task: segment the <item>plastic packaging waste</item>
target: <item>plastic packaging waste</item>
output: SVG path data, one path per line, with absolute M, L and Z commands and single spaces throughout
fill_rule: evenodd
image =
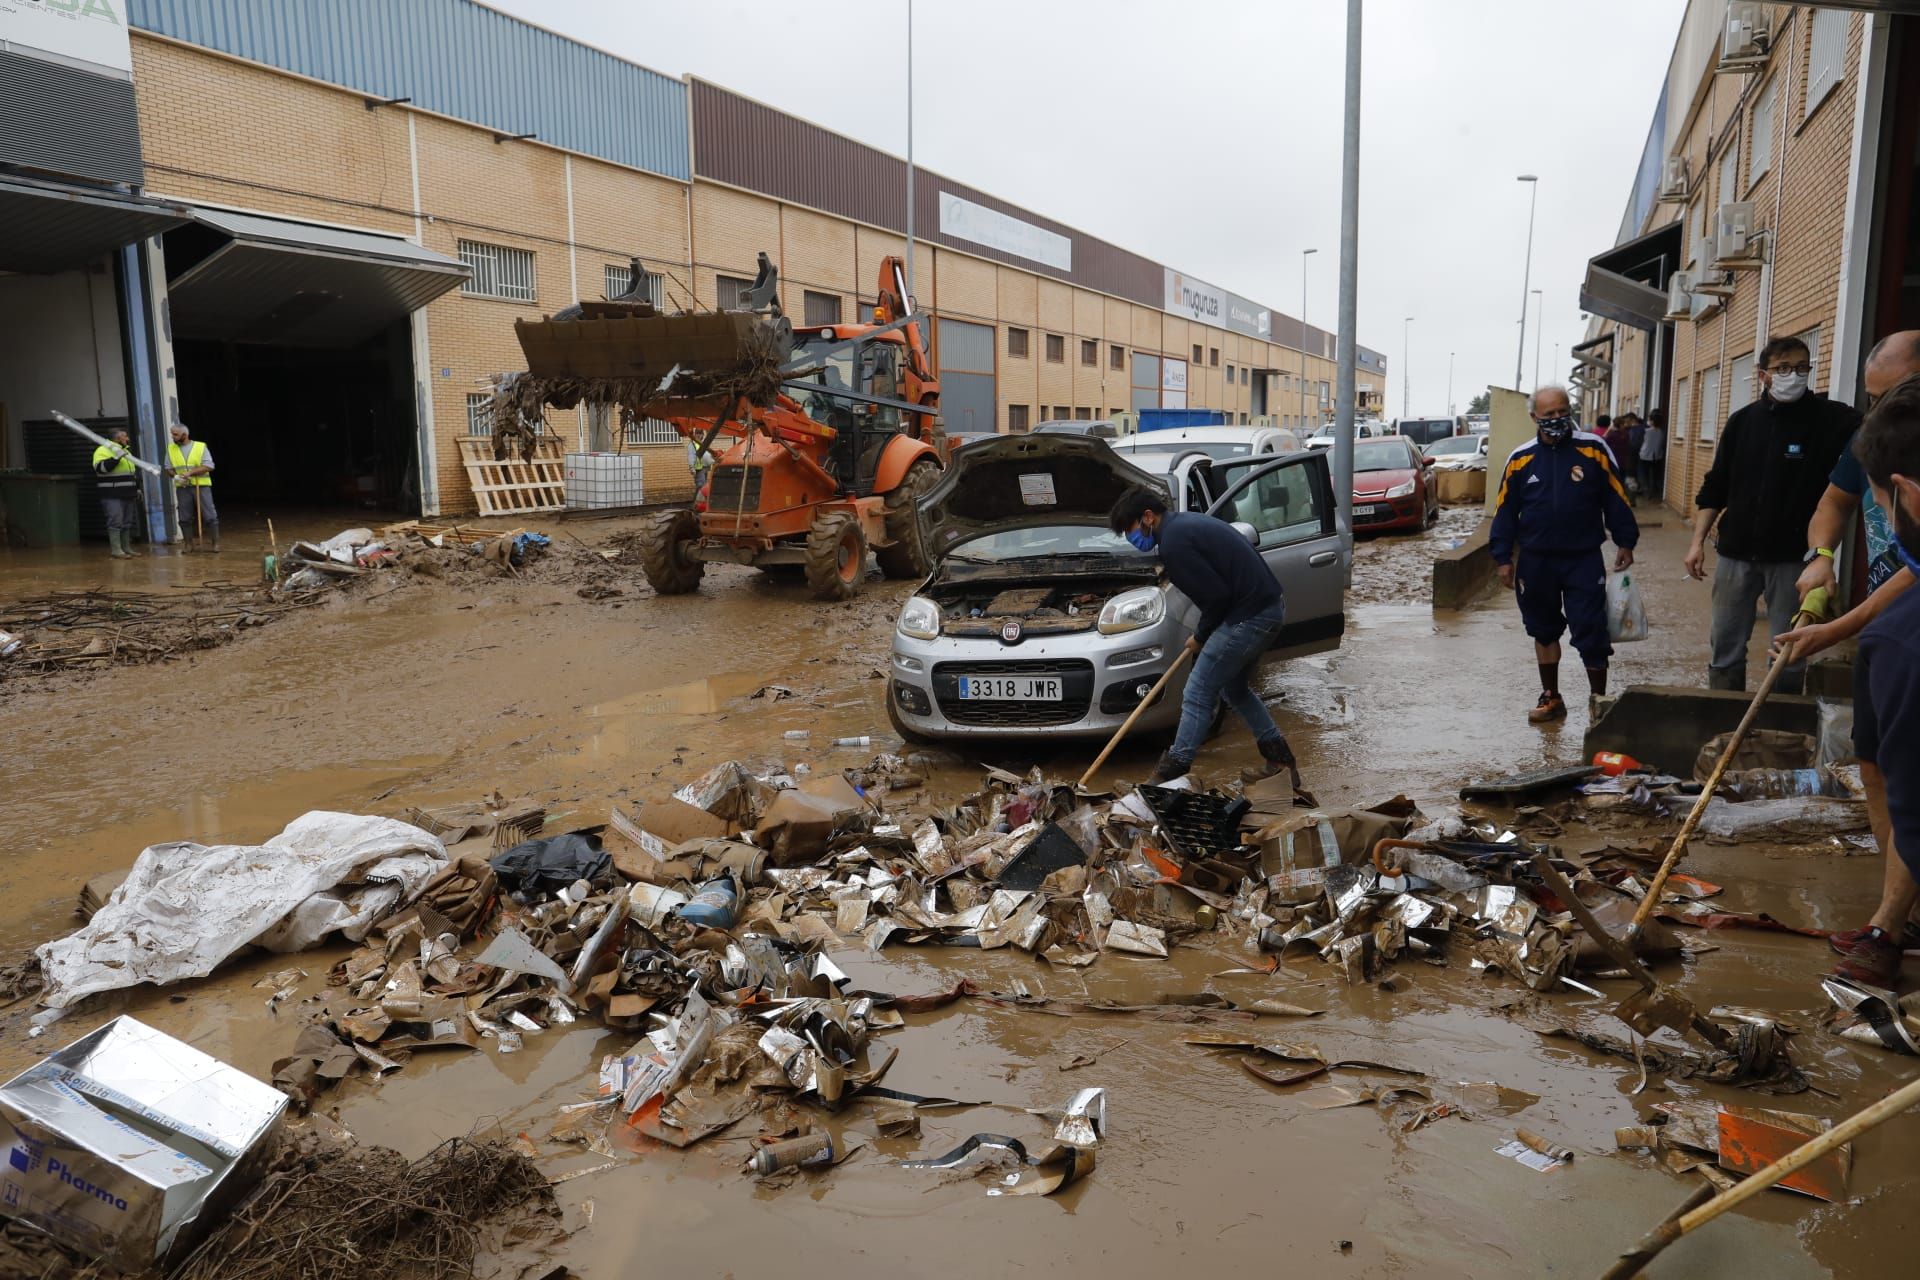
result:
M 753 1155 L 753 1166 L 756 1173 L 762 1177 L 790 1168 L 803 1168 L 831 1164 L 835 1156 L 831 1135 L 824 1131 L 770 1144 L 755 1151 Z
M 1732 804 L 1716 796 L 1704 810 L 1698 829 L 1707 838 L 1738 839 L 1750 836 L 1817 835 L 1841 834 L 1868 829 L 1866 806 L 1858 801 L 1818 796 L 1796 796 Z
M 1606 581 L 1606 613 L 1610 638 L 1615 642 L 1632 642 L 1646 639 L 1650 630 L 1646 609 L 1631 570 L 1608 574 Z
M 728 877 L 707 882 L 700 887 L 691 900 L 676 909 L 675 914 L 693 925 L 729 929 L 735 922 L 738 894 L 734 881 Z
M 844 737 L 833 739 L 831 745 L 835 747 L 864 747 L 872 745 L 872 737 L 865 735 L 860 736 Z
M 810 730 L 801 729 L 785 731 L 782 735 L 784 739 L 791 740 L 805 740 L 810 738 Z
M 1623 753 L 1602 751 L 1596 752 L 1592 760 L 1593 765 L 1600 768 L 1608 777 L 1617 777 L 1630 772 L 1652 772 L 1652 768 Z
M 0 630 L 0 657 L 10 657 L 21 648 L 24 643 L 18 637 L 6 631 Z
M 1731 772 L 1723 778 L 1721 792 L 1727 799 L 1737 801 L 1805 796 L 1848 797 L 1853 793 L 1830 767 L 1794 769 L 1763 768 Z
M 1854 759 L 1853 732 L 1853 702 L 1834 699 L 1820 699 L 1817 704 L 1818 728 L 1816 763 L 1822 765 L 1839 764 Z M 0 641 L 0 656 L 5 652 L 4 641 Z

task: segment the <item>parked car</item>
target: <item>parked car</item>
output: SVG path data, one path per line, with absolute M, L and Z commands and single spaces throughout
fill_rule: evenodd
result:
M 1385 437 L 1390 431 L 1384 423 L 1374 420 L 1360 420 L 1355 423 L 1355 440 Z M 1329 424 L 1305 442 L 1309 449 L 1330 449 L 1334 442 L 1334 427 Z
M 1470 415 L 1465 415 L 1464 422 L 1466 434 L 1486 434 L 1490 432 L 1490 415 L 1484 414 Z
M 1469 459 L 1475 457 L 1483 459 L 1488 456 L 1488 436 L 1481 434 L 1449 436 L 1429 443 L 1421 452 L 1424 457 L 1438 460 L 1447 459 Z
M 1297 452 L 1301 446 L 1299 436 L 1286 428 L 1222 426 L 1195 426 L 1143 431 L 1112 443 L 1112 447 L 1124 454 L 1201 452 L 1212 458 L 1223 460 Z
M 1417 445 L 1423 446 L 1432 442 L 1455 434 L 1459 424 L 1454 418 L 1404 418 L 1395 423 L 1395 434 L 1408 438 Z
M 1158 487 L 1177 511 L 1203 510 L 1233 522 L 1257 547 L 1286 592 L 1287 622 L 1275 646 L 1283 654 L 1314 652 L 1337 646 L 1344 629 L 1344 590 L 1351 558 L 1351 535 L 1340 527 L 1326 456 L 1305 452 L 1219 461 L 1201 453 L 1124 455 L 1095 440 L 1066 436 L 1001 437 L 963 450 L 917 505 L 934 569 L 900 611 L 892 641 L 888 704 L 894 728 L 909 739 L 1003 736 L 1110 736 L 1150 691 L 1193 630 L 1198 610 L 1163 581 L 1158 557 L 1141 553 L 1108 529 L 1107 514 L 1120 495 L 1133 486 Z M 1141 718 L 1142 729 L 1165 731 L 1177 724 L 1183 676 Z
M 1434 460 L 1421 457 L 1412 440 L 1395 436 L 1356 442 L 1354 453 L 1353 498 L 1353 524 L 1356 532 L 1428 528 L 1437 522 L 1439 513 L 1438 489 L 1430 473 Z
M 1103 419 L 1086 420 L 1080 419 L 1045 420 L 1031 428 L 1032 434 L 1056 434 L 1089 436 L 1107 440 L 1114 440 L 1120 437 L 1118 425 L 1111 420 Z

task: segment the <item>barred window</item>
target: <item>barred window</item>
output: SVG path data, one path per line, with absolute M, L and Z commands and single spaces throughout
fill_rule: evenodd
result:
M 1125 366 L 1124 360 L 1125 350 L 1122 345 L 1109 345 L 1109 368 L 1113 370 L 1123 370 Z
M 618 410 L 622 426 L 621 439 L 624 447 L 678 443 L 681 437 L 671 423 L 657 419 L 636 419 L 630 411 L 623 408 Z M 609 435 L 608 429 L 612 406 L 597 404 L 590 407 L 589 414 L 594 439 L 606 439 Z
M 472 437 L 491 438 L 493 433 L 492 393 L 469 393 L 466 398 L 467 420 L 467 434 Z M 537 420 L 523 419 L 538 434 L 548 434 L 548 425 L 543 408 L 541 417 Z
M 606 264 L 603 271 L 604 283 L 603 291 L 606 298 L 611 299 L 623 296 L 631 286 L 631 266 Z M 643 272 L 645 297 L 657 309 L 664 309 L 664 279 L 661 274 L 649 271 Z
M 1028 432 L 1030 423 L 1029 412 L 1029 406 L 1024 404 L 1008 405 L 1008 429 L 1011 434 L 1022 434 Z
M 536 301 L 534 255 L 531 251 L 460 239 L 458 243 L 458 256 L 472 271 L 472 276 L 463 287 L 462 292 L 469 295 L 529 302 Z
M 1047 334 L 1045 338 L 1045 359 L 1051 363 L 1064 363 L 1064 339 L 1063 335 Z
M 1025 358 L 1028 354 L 1029 331 L 1023 328 L 1009 327 L 1007 331 L 1007 353 L 1010 357 Z
M 1080 362 L 1082 366 L 1093 367 L 1097 365 L 1098 355 L 1098 344 L 1096 340 L 1083 339 L 1080 344 Z
M 811 327 L 836 325 L 840 322 L 842 300 L 840 296 L 806 289 L 803 293 L 803 309 L 804 325 Z

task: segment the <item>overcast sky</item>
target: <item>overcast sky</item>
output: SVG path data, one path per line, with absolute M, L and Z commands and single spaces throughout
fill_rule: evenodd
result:
M 1345 3 L 1335 0 L 915 0 L 917 163 L 1293 315 L 1300 309 L 1302 249 L 1309 247 L 1308 320 L 1332 330 L 1336 317 Z M 1401 414 L 1402 317 L 1411 316 L 1411 410 L 1415 416 L 1446 412 L 1450 353 L 1458 353 L 1452 395 L 1460 412 L 1477 388 L 1513 382 L 1529 195 L 1516 174 L 1540 175 L 1532 286 L 1544 291 L 1542 377 L 1565 377 L 1568 347 L 1584 335 L 1577 297 L 1586 259 L 1613 244 L 1685 0 L 1613 0 L 1603 8 L 1564 0 L 1369 0 L 1365 7 L 1358 340 L 1389 356 L 1388 413 Z M 499 7 L 674 76 L 692 73 L 897 154 L 905 154 L 905 0 L 827 4 L 759 0 L 491 0 Z M 1530 309 L 1522 383 L 1534 379 L 1535 310 Z

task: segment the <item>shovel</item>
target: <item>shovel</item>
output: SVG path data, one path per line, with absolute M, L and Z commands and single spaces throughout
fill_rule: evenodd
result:
M 1677 865 L 1713 796 L 1779 677 L 1792 657 L 1785 649 L 1776 653 L 1760 686 L 1701 790 L 1697 799 L 1650 884 L 1627 931 L 1628 945 L 1636 939 L 1660 900 L 1666 882 Z M 1796 614 L 1793 624 L 1795 628 L 1817 615 L 1804 608 Z
M 1180 671 L 1192 655 L 1192 649 L 1183 646 L 1180 653 L 1120 727 L 1079 780 L 1077 785 L 1082 788 L 1086 787 L 1092 777 L 1104 764 L 1146 710 L 1155 703 L 1175 674 Z

